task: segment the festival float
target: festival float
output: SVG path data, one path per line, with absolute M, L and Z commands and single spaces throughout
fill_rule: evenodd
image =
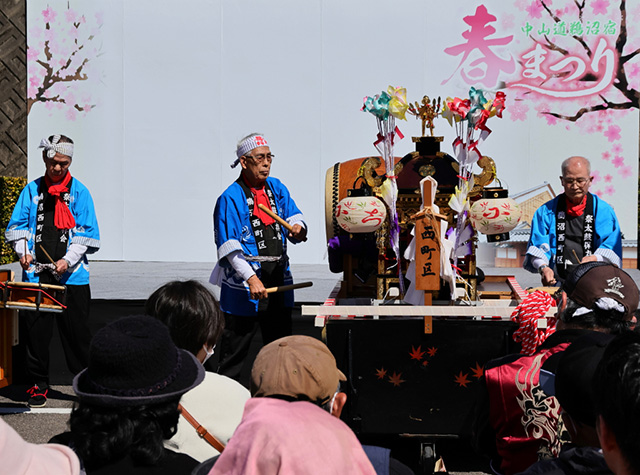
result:
M 427 96 L 412 104 L 407 102 L 405 88 L 391 87 L 377 95 L 366 97 L 362 110 L 373 115 L 377 125 L 374 146 L 379 154 L 334 164 L 326 173 L 325 215 L 330 270 L 343 276 L 323 306 L 303 306 L 302 314 L 316 317 L 316 326 L 323 326 L 326 340 L 348 380 L 348 398 L 343 417 L 360 437 L 394 435 L 415 440 L 426 464 L 433 462 L 437 440 L 470 436 L 473 405 L 486 361 L 519 350 L 512 337 L 517 325 L 510 319 L 515 308 L 526 295 L 512 276 L 485 276 L 475 263 L 479 233 L 491 242 L 506 241 L 520 218 L 520 209 L 500 184 L 495 161 L 479 151 L 491 133 L 488 124 L 502 117 L 506 99 L 504 92 L 489 93 L 472 87 L 467 98 L 431 99 Z M 394 143 L 404 137 L 395 121 L 405 119 L 407 114 L 421 120 L 422 136 L 412 137 L 416 150 L 402 157 L 393 156 Z M 455 127 L 456 138 L 452 145 L 452 156 L 441 150 L 444 137 L 434 135 L 435 121 Z

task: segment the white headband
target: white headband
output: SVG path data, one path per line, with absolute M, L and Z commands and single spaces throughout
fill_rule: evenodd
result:
M 64 143 L 58 143 L 61 137 L 60 135 L 54 135 L 52 142 L 47 138 L 42 139 L 38 148 L 44 148 L 47 152 L 47 157 L 51 158 L 55 157 L 56 153 L 60 153 L 69 157 L 73 158 L 74 144 L 66 142 Z
M 625 313 L 626 310 L 624 306 L 616 300 L 608 297 L 603 297 L 598 299 L 594 302 L 594 306 L 600 309 L 605 311 L 612 310 L 616 311 L 620 313 Z M 592 310 L 585 307 L 580 307 L 574 312 L 573 316 L 579 316 L 591 312 Z
M 231 164 L 231 168 L 234 168 L 238 165 L 240 157 L 244 156 L 248 152 L 258 147 L 264 146 L 268 146 L 266 139 L 261 135 L 254 135 L 243 140 L 238 146 L 236 151 L 237 159 Z

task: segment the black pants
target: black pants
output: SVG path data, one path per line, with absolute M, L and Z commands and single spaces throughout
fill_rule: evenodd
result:
M 240 379 L 242 370 L 249 353 L 252 340 L 260 326 L 263 341 L 265 345 L 282 337 L 292 335 L 292 309 L 284 306 L 284 293 L 274 293 L 269 296 L 267 308 L 263 311 L 259 311 L 256 316 L 242 316 L 225 313 L 225 325 L 220 344 L 220 361 L 218 369 L 218 373 L 236 380 Z
M 89 319 L 91 294 L 89 285 L 67 285 L 66 302 L 67 308 L 61 313 L 30 311 L 20 311 L 20 317 L 26 330 L 21 336 L 24 340 L 26 348 L 26 368 L 30 382 L 40 386 L 49 384 L 50 343 L 53 335 L 54 319 L 57 324 L 59 331 L 67 365 L 70 371 L 75 375 L 87 366 L 91 335 L 88 323 Z

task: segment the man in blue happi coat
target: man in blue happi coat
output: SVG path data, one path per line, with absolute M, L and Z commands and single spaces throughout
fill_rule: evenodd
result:
M 242 139 L 238 144 L 232 168 L 240 164 L 242 169 L 239 177 L 217 200 L 214 213 L 214 229 L 219 261 L 212 275 L 211 282 L 221 287 L 220 304 L 225 316 L 225 329 L 221 340 L 219 373 L 238 380 L 250 347 L 251 341 L 260 326 L 264 345 L 292 333 L 291 311 L 294 300 L 292 291 L 267 294 L 266 288 L 292 284 L 292 279 L 287 252 L 287 241 L 297 243 L 306 239 L 307 229 L 301 213 L 284 184 L 269 174 L 274 156 L 263 134 L 254 133 Z M 292 226 L 292 230 L 288 232 L 268 214 L 259 208 L 259 204 L 266 206 Z
M 46 404 L 49 382 L 49 347 L 52 336 L 54 319 L 58 326 L 67 364 L 71 372 L 76 374 L 87 366 L 91 336 L 88 323 L 90 307 L 89 269 L 87 255 L 98 250 L 100 246 L 99 229 L 92 198 L 87 188 L 69 172 L 74 150 L 74 141 L 63 135 L 54 135 L 41 140 L 39 148 L 43 148 L 43 158 L 45 165 L 45 175 L 29 183 L 22 191 L 13 212 L 5 234 L 6 240 L 12 244 L 20 260 L 24 282 L 66 285 L 66 307 L 63 312 L 55 315 L 37 311 L 21 312 L 21 323 L 26 332 L 23 336 L 26 348 L 26 370 L 33 386 L 29 390 L 28 404 L 32 407 L 40 407 Z
M 562 175 L 560 179 L 565 192 L 537 208 L 531 223 L 531 234 L 524 262 L 524 268 L 532 272 L 540 272 L 543 286 L 555 285 L 558 280 L 563 281 L 572 266 L 589 261 L 604 261 L 622 267 L 622 257 L 621 232 L 615 213 L 610 205 L 588 191 L 593 179 L 589 162 L 585 157 L 573 156 L 562 162 Z

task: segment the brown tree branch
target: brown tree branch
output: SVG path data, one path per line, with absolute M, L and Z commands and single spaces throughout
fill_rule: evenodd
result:
M 51 87 L 58 83 L 66 82 L 83 81 L 88 79 L 88 75 L 82 71 L 91 58 L 85 56 L 81 64 L 76 68 L 75 72 L 64 73 L 64 71 L 70 67 L 73 61 L 80 53 L 86 44 L 94 39 L 94 35 L 90 35 L 83 44 L 79 44 L 77 35 L 74 41 L 76 48 L 69 56 L 64 65 L 55 72 L 51 63 L 53 55 L 52 56 L 49 39 L 45 41 L 44 46 L 45 61 L 39 59 L 35 62 L 45 69 L 45 74 L 41 84 L 38 89 L 34 98 L 27 98 L 27 116 L 35 103 L 40 102 L 55 102 L 67 104 L 66 100 L 57 95 L 53 97 L 46 97 L 45 94 L 49 91 Z M 71 106 L 80 112 L 86 109 L 78 104 Z M 79 31 L 81 22 L 74 22 L 73 25 Z M 51 26 L 49 22 L 45 22 L 45 26 L 46 30 L 51 30 Z M 89 105 L 92 109 L 95 105 Z
M 587 44 L 582 36 L 572 35 L 571 37 L 581 44 L 584 49 L 587 53 L 588 57 L 592 57 L 592 52 L 590 48 Z M 540 2 L 549 15 L 554 21 L 556 23 L 562 22 L 563 20 L 552 12 L 550 8 L 546 4 L 544 0 L 540 0 Z M 578 1 L 574 0 L 574 4 L 575 3 L 579 10 L 579 14 L 580 22 L 582 22 L 582 16 L 584 7 L 586 0 L 583 1 L 581 6 Z M 550 41 L 545 34 L 545 38 L 546 38 L 549 45 L 553 45 L 559 48 L 559 47 Z M 551 50 L 552 49 L 556 49 L 549 46 Z M 567 52 L 562 54 L 568 54 Z
M 47 61 L 50 61 L 52 57 L 50 50 L 49 43 L 49 42 L 47 39 L 45 42 L 45 48 L 44 50 Z M 50 26 L 48 22 L 47 22 L 45 26 L 46 31 L 47 30 L 50 30 Z
M 626 13 L 626 0 L 621 0 L 619 9 L 620 9 L 621 20 L 620 21 L 620 27 L 617 39 L 616 40 L 616 48 L 619 57 L 622 57 L 623 51 L 627 41 Z
M 556 23 L 562 21 L 561 18 L 560 18 L 553 13 L 543 0 L 540 0 L 540 2 L 549 15 Z
M 575 122 L 587 113 L 599 111 L 615 109 L 616 110 L 622 110 L 638 108 L 638 102 L 613 103 L 607 101 L 606 104 L 598 104 L 593 106 L 581 108 L 577 113 L 571 116 L 552 112 L 542 112 L 545 114 L 564 120 Z
M 539 40 L 535 38 L 530 35 L 530 38 L 536 43 L 546 47 L 552 51 L 556 51 L 563 55 L 567 55 L 569 54 L 568 50 L 566 50 L 560 47 L 554 43 L 550 41 L 547 35 L 544 35 L 544 39 L 546 40 L 546 43 Z
M 60 97 L 60 95 L 57 95 L 53 97 L 43 97 L 41 101 L 42 102 L 56 102 L 66 104 L 66 103 L 65 99 Z
M 58 76 L 54 76 L 55 82 L 68 82 L 78 80 L 84 80 L 88 79 L 87 73 L 82 73 L 83 68 L 90 59 L 86 58 L 85 59 L 73 75 L 68 75 L 64 77 Z M 55 77 L 59 77 L 59 79 L 55 81 Z
M 640 48 L 633 51 L 633 52 L 626 55 L 620 56 L 619 60 L 619 64 L 624 64 L 640 53 Z
M 620 0 L 620 26 L 616 43 L 616 51 L 619 59 L 618 64 L 618 68 L 613 86 L 629 101 L 622 103 L 614 103 L 608 100 L 602 94 L 600 97 L 604 103 L 579 109 L 574 115 L 568 115 L 551 112 L 543 112 L 559 119 L 575 122 L 587 113 L 596 112 L 606 110 L 622 110 L 636 108 L 640 108 L 640 92 L 630 87 L 624 68 L 624 64 L 640 53 L 640 48 L 633 52 L 626 55 L 621 54 L 627 41 L 626 8 L 626 0 Z M 547 48 L 562 54 L 569 54 L 567 52 L 545 37 L 547 44 Z M 575 40 L 579 42 L 586 51 L 589 57 L 592 58 L 592 52 L 584 40 L 583 36 L 572 36 Z M 586 4 L 586 0 L 579 1 L 573 0 L 579 11 L 579 16 L 581 23 L 583 18 L 583 12 Z M 553 20 L 557 22 L 562 21 L 559 17 L 555 15 L 545 3 L 544 0 L 540 0 L 542 5 Z
M 30 111 L 32 106 L 37 102 L 53 102 L 66 103 L 64 99 L 61 99 L 59 95 L 56 96 L 51 98 L 43 97 L 32 98 L 28 98 L 27 103 L 27 115 L 28 115 Z
M 78 68 L 76 69 L 75 73 L 64 76 L 60 76 L 60 72 L 62 71 L 70 65 L 74 56 L 85 46 L 82 45 L 73 51 L 64 66 L 61 68 L 54 74 L 51 65 L 40 60 L 36 61 L 47 70 L 41 86 L 39 87 L 32 104 L 36 102 L 43 102 L 44 94 L 55 84 L 61 82 L 67 82 L 87 80 L 89 75 L 81 73 L 84 67 L 89 61 L 89 58 L 85 58 Z M 31 109 L 28 105 L 28 111 Z M 57 101 L 61 103 L 65 101 Z
M 86 110 L 86 107 L 78 106 L 80 105 L 76 104 L 75 103 L 74 108 L 77 110 L 81 112 L 82 112 Z M 90 104 L 89 107 L 91 109 L 92 109 L 97 105 L 93 104 Z
M 586 1 L 587 0 L 583 0 L 581 5 L 577 0 L 574 0 L 574 3 L 578 9 L 579 13 L 578 18 L 579 16 L 579 20 L 582 24 L 583 18 L 583 13 Z

